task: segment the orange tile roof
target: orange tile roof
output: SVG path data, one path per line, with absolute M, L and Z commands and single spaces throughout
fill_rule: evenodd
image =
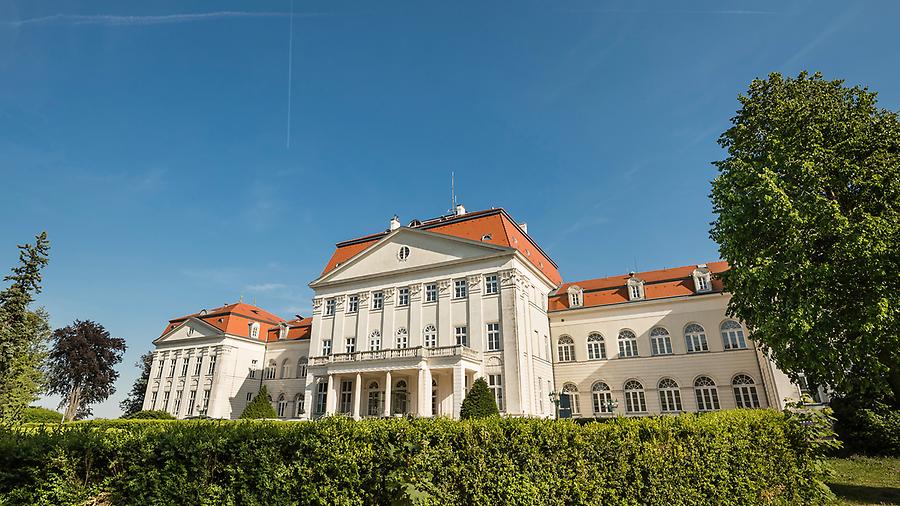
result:
M 559 285 L 562 281 L 557 266 L 528 234 L 527 235 L 503 208 L 466 213 L 459 216 L 451 215 L 435 218 L 410 227 L 416 229 L 517 249 L 540 271 L 554 284 Z M 351 259 L 389 234 L 389 230 L 355 239 L 338 243 L 336 249 L 322 273 L 323 276 Z M 490 239 L 482 241 L 482 237 L 490 234 Z
M 594 307 L 629 302 L 627 282 L 630 277 L 629 273 L 610 277 L 565 283 L 549 295 L 548 311 L 560 311 L 569 309 L 568 287 L 577 286 L 583 290 L 582 307 Z M 644 281 L 644 300 L 648 300 L 693 295 L 695 292 L 692 274 L 697 265 L 689 265 L 675 268 L 635 273 L 635 277 Z M 712 275 L 712 292 L 723 292 L 722 281 L 715 275 L 730 269 L 726 261 L 717 261 L 706 264 Z
M 249 323 L 257 321 L 260 325 L 260 331 L 259 340 L 265 341 L 268 331 L 272 328 L 277 328 L 278 324 L 286 320 L 253 305 L 240 302 L 229 304 L 216 308 L 188 315 L 171 320 L 164 331 L 163 335 L 176 327 L 183 322 L 191 318 L 197 318 L 227 333 L 244 337 L 249 337 Z
M 306 318 L 299 318 L 286 322 L 288 329 L 287 340 L 297 340 L 310 339 L 311 333 L 312 317 Z M 279 331 L 279 327 L 277 326 L 272 328 L 267 332 L 266 342 L 278 341 Z

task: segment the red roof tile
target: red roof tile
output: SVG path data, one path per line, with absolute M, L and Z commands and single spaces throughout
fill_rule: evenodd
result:
M 285 320 L 256 306 L 240 302 L 200 312 L 170 320 L 163 334 L 167 333 L 183 322 L 191 318 L 197 318 L 229 334 L 245 337 L 249 337 L 249 323 L 257 321 L 260 325 L 260 331 L 259 340 L 264 341 L 269 330 Z

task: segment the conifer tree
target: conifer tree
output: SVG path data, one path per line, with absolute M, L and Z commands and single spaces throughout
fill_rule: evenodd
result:
M 498 415 L 499 411 L 492 392 L 484 378 L 477 378 L 462 403 L 460 414 L 460 419 L 468 419 L 485 418 Z
M 262 386 L 256 396 L 245 408 L 239 418 L 242 419 L 262 419 L 277 418 L 277 415 L 271 404 L 266 386 Z

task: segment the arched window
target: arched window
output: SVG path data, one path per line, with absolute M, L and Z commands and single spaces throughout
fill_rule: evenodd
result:
M 702 326 L 693 323 L 686 326 L 684 332 L 687 349 L 688 353 L 709 351 L 709 350 L 705 331 Z
M 563 394 L 568 395 L 570 401 L 572 416 L 576 416 L 580 415 L 580 405 L 578 392 L 576 384 L 570 383 L 564 383 L 562 390 Z
M 424 328 L 423 335 L 423 346 L 427 348 L 432 348 L 437 346 L 437 335 L 436 326 L 429 324 Z
M 638 356 L 638 352 L 636 335 L 631 330 L 624 329 L 619 332 L 618 337 L 619 357 L 634 357 Z
M 625 383 L 624 388 L 626 413 L 643 413 L 647 411 L 646 405 L 645 394 L 643 386 L 639 381 L 634 380 L 630 380 Z
M 265 372 L 265 379 L 275 379 L 277 370 L 277 365 L 274 360 L 270 360 Z
M 666 355 L 672 353 L 672 347 L 669 333 L 664 327 L 655 327 L 650 331 L 651 351 L 653 355 Z
M 377 351 L 381 349 L 381 334 L 379 330 L 374 330 L 370 333 L 369 346 L 369 351 Z
M 284 395 L 285 394 L 281 394 L 278 399 L 277 406 L 277 416 L 284 419 L 285 415 L 287 406 L 287 401 Z
M 721 333 L 724 344 L 724 349 L 728 350 L 733 349 L 745 349 L 747 346 L 744 335 L 743 327 L 737 321 L 731 320 L 727 320 L 721 324 Z
M 720 409 L 717 388 L 714 381 L 710 378 L 705 376 L 701 376 L 696 379 L 694 383 L 695 394 L 699 411 L 710 411 Z
M 307 375 L 307 367 L 308 361 L 307 357 L 301 357 L 298 361 L 297 369 L 297 373 L 296 377 L 300 379 L 305 379 Z
M 587 342 L 587 349 L 588 359 L 591 360 L 605 359 L 606 355 L 605 344 L 602 335 L 596 332 L 593 332 L 588 335 Z
M 431 398 L 432 408 L 432 416 L 435 417 L 440 416 L 440 404 L 438 387 L 436 379 L 432 379 L 432 394 Z
M 669 378 L 663 378 L 658 385 L 658 389 L 661 405 L 661 412 L 678 412 L 682 410 L 682 405 L 679 387 L 676 381 Z
M 571 337 L 567 335 L 563 335 L 558 340 L 558 362 L 569 362 L 574 360 L 574 342 Z
M 305 412 L 305 392 L 300 392 L 295 397 L 295 418 L 300 418 Z
M 732 381 L 737 408 L 759 408 L 760 404 L 754 380 L 746 374 L 738 374 Z
M 406 381 L 401 379 L 402 380 L 397 381 L 393 390 L 392 391 L 392 406 L 393 404 L 392 413 L 395 414 L 406 414 L 408 409 L 408 387 Z
M 368 395 L 367 412 L 368 416 L 380 416 L 384 413 L 383 398 L 383 394 L 377 381 L 371 381 L 368 386 Z
M 592 385 L 592 392 L 593 410 L 595 414 L 609 414 L 613 412 L 613 404 L 610 387 L 605 382 L 599 381 Z
M 396 349 L 403 349 L 408 348 L 408 333 L 405 327 L 399 327 L 396 332 Z
M 289 363 L 288 359 L 285 359 L 282 364 L 281 377 L 282 379 L 286 379 L 289 378 Z

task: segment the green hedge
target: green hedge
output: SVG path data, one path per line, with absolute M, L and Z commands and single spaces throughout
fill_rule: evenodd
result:
M 155 420 L 174 420 L 175 418 L 173 415 L 166 411 L 160 410 L 142 410 L 122 417 L 123 419 L 138 420 L 142 419 Z
M 225 504 L 229 505 L 340 504 L 811 504 L 826 500 L 829 493 L 821 481 L 823 469 L 804 428 L 777 411 L 741 410 L 700 415 L 631 419 L 583 425 L 565 421 L 490 418 L 472 421 L 387 419 L 356 422 L 338 417 L 311 422 L 110 420 L 106 422 L 0 428 L 0 504 Z

